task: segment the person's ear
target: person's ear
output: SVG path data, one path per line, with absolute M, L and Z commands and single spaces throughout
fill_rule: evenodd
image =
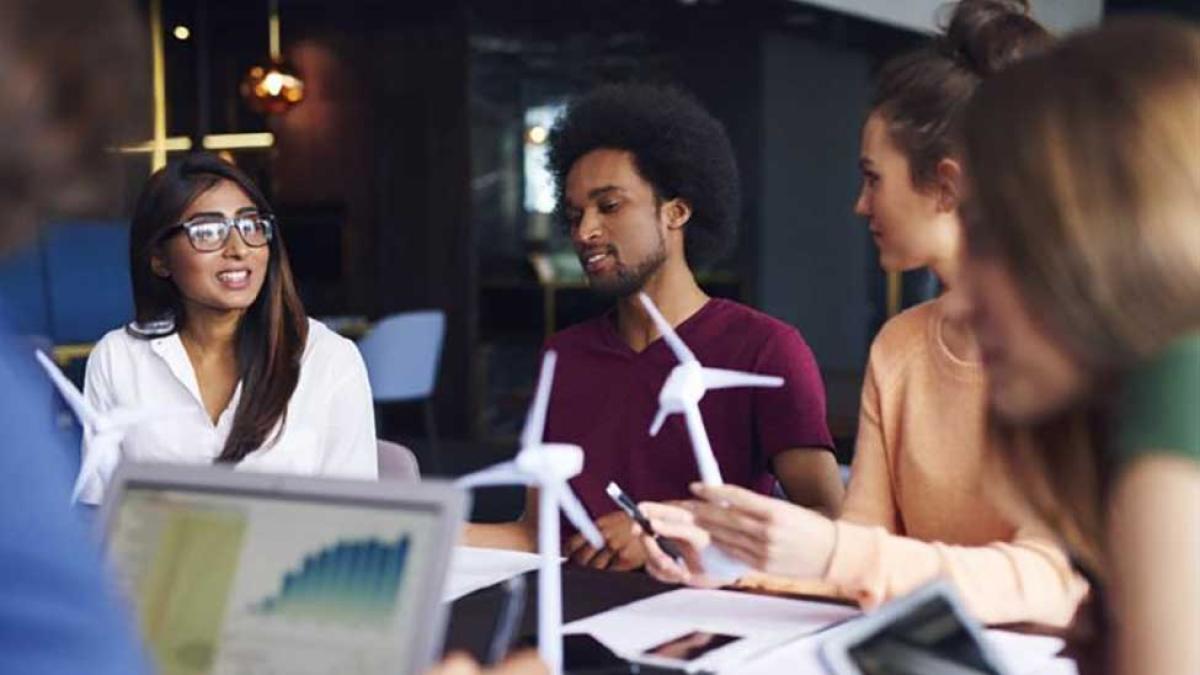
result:
M 964 187 L 963 182 L 964 177 L 961 165 L 956 159 L 944 158 L 938 162 L 936 169 L 936 187 L 938 199 L 938 210 L 945 213 L 956 211 L 962 201 Z
M 680 229 L 689 221 L 692 214 L 692 209 L 689 203 L 682 199 L 678 198 L 674 198 L 664 203 L 662 207 L 668 229 Z
M 151 272 L 156 276 L 165 279 L 170 277 L 171 273 L 164 257 L 159 254 L 151 254 L 150 259 Z

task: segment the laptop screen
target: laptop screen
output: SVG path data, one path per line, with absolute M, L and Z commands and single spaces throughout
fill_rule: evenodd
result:
M 397 673 L 411 659 L 413 622 L 422 622 L 419 585 L 436 557 L 430 553 L 438 544 L 438 507 L 427 503 L 401 504 L 360 499 L 288 496 L 273 493 L 128 483 L 111 517 L 107 545 L 122 585 L 136 609 L 144 639 L 161 673 Z

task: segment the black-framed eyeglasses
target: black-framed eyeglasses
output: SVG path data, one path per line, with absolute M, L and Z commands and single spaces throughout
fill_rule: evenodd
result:
M 163 241 L 180 230 L 184 231 L 192 247 L 199 252 L 213 252 L 221 250 L 227 243 L 233 229 L 237 229 L 242 240 L 247 246 L 256 248 L 266 246 L 272 239 L 276 220 L 271 214 L 245 213 L 228 218 L 214 214 L 201 214 L 164 231 L 162 237 Z

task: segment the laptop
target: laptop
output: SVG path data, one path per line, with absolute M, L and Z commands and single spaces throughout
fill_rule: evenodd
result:
M 123 463 L 117 470 L 99 517 L 108 554 L 122 589 L 135 610 L 147 651 L 163 675 L 339 674 L 402 675 L 421 673 L 440 654 L 447 609 L 439 598 L 469 497 L 447 483 L 402 484 L 313 478 L 232 471 L 226 467 Z

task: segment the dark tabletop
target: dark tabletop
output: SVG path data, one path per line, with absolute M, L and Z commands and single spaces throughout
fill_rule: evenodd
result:
M 596 570 L 566 564 L 561 568 L 562 576 L 564 624 L 645 598 L 675 589 L 679 586 L 659 582 L 643 572 L 616 572 Z M 478 658 L 483 659 L 505 594 L 500 585 L 496 584 L 469 594 L 452 603 L 445 638 L 445 652 L 464 650 Z M 517 638 L 524 638 L 532 645 L 536 633 L 537 611 L 537 571 L 526 573 L 526 596 L 525 609 Z M 1062 631 L 1026 624 L 1000 626 L 1025 633 L 1058 635 L 1070 639 Z M 1063 655 L 1078 659 L 1081 655 L 1069 645 Z M 803 599 L 848 604 L 815 597 L 784 595 Z
M 565 564 L 562 569 L 563 606 L 564 624 L 679 587 L 662 583 L 642 572 L 616 572 L 596 570 Z M 453 602 L 446 631 L 445 648 L 447 652 L 464 650 L 481 659 L 489 642 L 503 598 L 503 591 L 499 585 L 493 585 L 467 595 Z M 526 573 L 526 598 L 525 609 L 518 637 L 532 638 L 536 635 L 537 603 L 537 571 Z

